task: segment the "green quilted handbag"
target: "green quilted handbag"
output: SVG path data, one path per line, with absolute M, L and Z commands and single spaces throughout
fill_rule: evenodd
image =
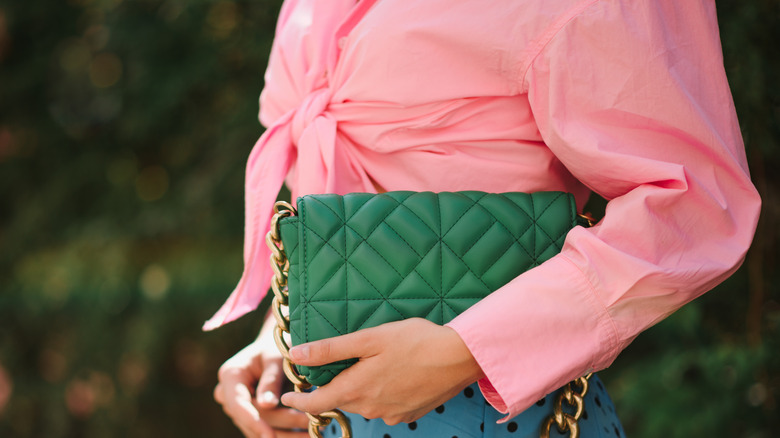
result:
M 470 191 L 466 192 L 389 192 L 381 194 L 356 193 L 344 195 L 310 195 L 297 199 L 297 214 L 291 206 L 279 207 L 267 240 L 273 252 L 275 311 L 278 320 L 277 343 L 289 361 L 288 347 L 281 333 L 289 331 L 293 345 L 337 336 L 389 322 L 419 316 L 439 324 L 445 324 L 483 298 L 527 270 L 540 264 L 561 251 L 566 234 L 579 222 L 573 195 L 562 192 L 511 193 L 494 194 Z M 316 367 L 293 366 L 286 360 L 285 372 L 294 383 L 323 385 L 352 364 L 353 360 Z M 289 319 L 280 306 L 289 303 Z

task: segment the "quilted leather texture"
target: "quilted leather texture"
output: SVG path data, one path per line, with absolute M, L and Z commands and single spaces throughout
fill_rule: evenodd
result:
M 388 322 L 414 317 L 425 318 L 438 324 L 445 324 L 472 305 L 525 271 L 543 262 L 559 252 L 568 231 L 578 223 L 573 195 L 561 192 L 487 194 L 482 192 L 435 193 L 429 192 L 389 192 L 384 194 L 310 195 L 297 200 L 298 215 L 281 221 L 281 237 L 289 259 L 290 330 L 293 345 L 336 336 Z M 320 367 L 297 367 L 313 385 L 324 385 L 355 361 L 343 361 Z

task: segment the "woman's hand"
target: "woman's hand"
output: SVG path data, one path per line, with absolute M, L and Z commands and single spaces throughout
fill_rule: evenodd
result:
M 483 377 L 483 372 L 457 333 L 452 329 L 418 318 L 413 318 L 359 331 L 346 335 L 297 346 L 290 350 L 295 363 L 308 366 L 321 365 L 339 360 L 358 358 L 358 362 L 338 375 L 329 383 L 310 393 L 287 393 L 282 396 L 283 404 L 312 413 L 319 413 L 336 408 L 361 415 L 366 418 L 381 418 L 389 425 L 414 421 L 451 398 L 467 386 Z
M 278 406 L 282 383 L 285 378 L 282 369 L 282 358 L 273 341 L 272 334 L 273 322 L 272 318 L 266 321 L 258 339 L 246 347 L 224 363 L 219 370 L 219 382 L 214 391 L 214 399 L 222 405 L 223 409 L 247 438 L 308 438 L 307 430 L 308 418 L 302 412 Z

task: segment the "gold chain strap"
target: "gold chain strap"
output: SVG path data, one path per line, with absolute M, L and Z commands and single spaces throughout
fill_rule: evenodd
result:
M 279 228 L 279 220 L 297 214 L 293 206 L 281 200 L 274 205 L 274 214 L 272 218 L 271 227 L 266 236 L 266 242 L 272 253 L 270 258 L 273 271 L 272 288 L 274 295 L 271 308 L 276 320 L 276 326 L 274 332 L 274 340 L 284 358 L 283 363 L 283 370 L 288 379 L 294 384 L 296 392 L 303 392 L 312 386 L 295 368 L 289 353 L 290 347 L 284 337 L 284 333 L 289 333 L 290 325 L 289 312 L 282 308 L 289 307 L 289 298 L 287 286 L 289 263 L 281 239 Z M 349 421 L 341 411 L 333 410 L 316 415 L 306 413 L 309 420 L 308 432 L 311 438 L 322 438 L 320 428 L 327 426 L 334 419 L 339 423 L 343 438 L 351 438 L 351 430 Z
M 555 424 L 560 433 L 569 432 L 571 438 L 579 438 L 579 428 L 578 421 L 584 411 L 584 397 L 588 390 L 589 379 L 592 373 L 577 379 L 565 385 L 556 398 L 553 407 L 553 413 L 543 422 L 540 437 L 543 438 L 549 438 L 552 425 Z M 566 413 L 563 406 L 564 400 L 575 410 L 573 415 Z M 579 392 L 574 390 L 573 386 L 579 387 Z

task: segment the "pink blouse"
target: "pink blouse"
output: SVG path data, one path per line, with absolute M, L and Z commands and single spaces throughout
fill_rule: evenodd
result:
M 246 182 L 245 271 L 234 293 L 204 328 L 213 329 L 254 309 L 267 291 L 271 274 L 264 239 L 276 195 L 285 180 L 295 196 L 311 193 L 395 190 L 570 191 L 582 207 L 592 189 L 609 200 L 605 217 L 594 228 L 574 228 L 559 255 L 522 275 L 450 322 L 486 373 L 480 387 L 491 404 L 511 417 L 548 393 L 588 371 L 606 368 L 639 333 L 728 277 L 741 262 L 753 236 L 761 203 L 749 177 L 740 132 L 722 62 L 713 0 L 519 0 L 515 1 L 449 0 L 286 0 L 282 7 L 260 104 L 260 120 L 267 128 L 249 157 Z

